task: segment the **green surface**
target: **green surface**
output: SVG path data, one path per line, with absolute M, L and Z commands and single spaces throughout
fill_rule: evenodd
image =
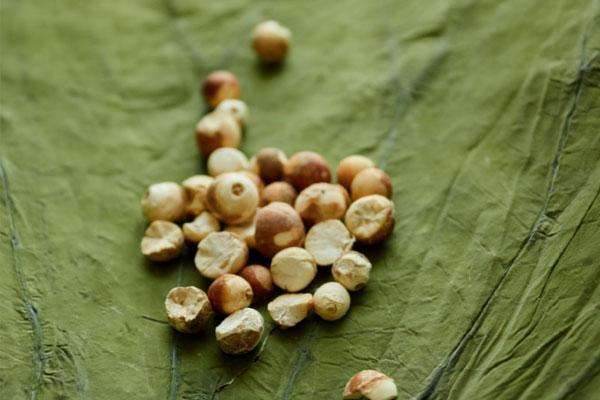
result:
M 0 399 L 337 399 L 348 377 L 360 369 L 377 368 L 396 378 L 400 398 L 471 399 L 589 399 L 600 393 L 600 6 L 599 0 L 378 1 L 99 1 L 1 0 L 0 267 Z M 281 147 L 289 154 L 305 148 L 323 153 L 332 164 L 351 152 L 370 155 L 392 175 L 398 219 L 394 235 L 386 244 L 369 252 L 375 264 L 371 282 L 363 293 L 353 296 L 351 312 L 341 322 L 327 323 L 314 318 L 293 330 L 271 332 L 258 354 L 235 358 L 219 353 L 212 333 L 196 338 L 174 334 L 164 322 L 163 298 L 177 282 L 207 287 L 188 256 L 170 265 L 150 265 L 137 250 L 145 225 L 137 203 L 146 185 L 156 181 L 181 180 L 202 169 L 193 140 L 193 125 L 205 110 L 197 91 L 203 75 L 216 68 L 228 68 L 238 75 L 252 115 L 243 148 L 249 154 L 266 145 Z M 287 66 L 279 71 L 262 71 L 247 44 L 252 26 L 269 16 L 280 20 L 294 32 L 293 50 Z

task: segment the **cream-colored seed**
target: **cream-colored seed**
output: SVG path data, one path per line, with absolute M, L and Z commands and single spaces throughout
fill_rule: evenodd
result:
M 397 388 L 393 379 L 378 371 L 372 370 L 363 370 L 354 375 L 347 383 L 344 390 L 343 397 L 345 399 L 356 399 L 365 398 L 371 400 L 391 400 L 397 398 Z
M 184 333 L 195 333 L 205 329 L 212 317 L 213 313 L 211 305 L 205 292 L 198 288 L 193 286 L 186 287 L 176 287 L 170 290 L 165 299 L 165 306 L 169 323 L 174 329 Z
M 271 262 L 271 271 L 273 282 L 282 289 L 289 292 L 297 292 L 307 287 L 315 277 L 317 272 L 316 263 L 312 255 L 304 249 L 297 247 L 291 247 L 282 250 L 274 256 Z
M 215 108 L 223 101 L 227 99 L 238 99 L 242 93 L 238 81 L 234 74 L 228 71 L 224 71 L 215 71 L 209 74 L 205 79 L 202 86 L 202 93 L 205 100 L 211 108 Z
M 255 242 L 257 250 L 267 257 L 271 257 L 284 248 L 300 246 L 304 242 L 305 233 L 304 226 L 300 217 L 297 213 L 290 205 L 284 203 L 274 202 L 258 210 L 256 217 L 256 221 Z
M 316 183 L 303 190 L 296 199 L 295 204 L 295 209 L 307 225 L 311 225 L 329 219 L 341 219 L 343 218 L 349 203 L 349 197 L 345 189 L 340 185 L 325 183 Z
M 204 156 L 209 156 L 215 150 L 219 148 L 228 147 L 235 148 L 239 147 L 241 140 L 241 129 L 233 117 L 227 113 L 211 112 L 203 117 L 198 123 L 195 131 L 197 144 L 200 151 Z
M 184 236 L 178 225 L 168 221 L 153 221 L 146 230 L 143 238 L 141 242 L 141 251 L 143 255 L 153 261 L 161 262 L 168 261 L 180 255 L 184 247 Z
M 355 240 L 346 227 L 341 221 L 333 219 L 320 222 L 312 227 L 308 232 L 306 236 L 305 245 L 306 250 L 313 255 L 318 265 L 324 266 L 332 264 L 345 253 L 351 249 Z
M 216 109 L 217 112 L 222 112 L 230 114 L 236 121 L 240 126 L 244 126 L 247 122 L 249 115 L 249 111 L 248 107 L 244 101 L 237 99 L 226 99 L 219 103 Z
M 195 265 L 200 274 L 211 279 L 215 279 L 227 273 L 235 274 L 245 266 L 248 258 L 248 248 L 245 243 L 230 232 L 215 232 L 210 234 L 199 243 L 197 252 L 195 258 Z
M 144 216 L 150 221 L 154 221 L 159 220 L 176 222 L 181 220 L 186 216 L 187 197 L 183 187 L 174 182 L 163 182 L 150 185 L 146 191 L 141 201 L 141 205 Z
M 210 284 L 208 291 L 208 297 L 214 309 L 218 312 L 224 314 L 230 314 L 236 311 L 249 306 L 252 302 L 253 292 L 250 284 L 243 278 L 237 275 L 231 274 L 223 274 Z
M 356 175 L 351 184 L 351 194 L 354 201 L 362 197 L 374 194 L 378 194 L 388 198 L 392 198 L 392 186 L 390 177 L 382 170 L 373 167 L 365 169 Z
M 250 159 L 250 167 L 252 171 L 258 175 L 267 183 L 281 180 L 284 176 L 284 167 L 288 161 L 286 155 L 282 150 L 275 148 L 263 148 L 255 155 Z
M 380 242 L 384 239 L 392 232 L 394 225 L 394 205 L 392 201 L 380 195 L 370 195 L 361 198 L 352 203 L 348 209 L 345 216 L 345 223 L 350 232 L 355 236 L 358 241 L 367 244 L 372 244 Z
M 236 236 L 240 239 L 244 241 L 249 248 L 255 248 L 255 227 L 256 227 L 255 223 L 256 219 L 254 217 L 251 221 L 242 225 L 230 225 L 225 228 L 225 231 L 230 232 Z
M 291 31 L 277 22 L 272 20 L 259 23 L 252 32 L 252 46 L 262 61 L 268 64 L 283 62 L 286 57 L 289 50 L 291 37 Z
M 350 155 L 340 161 L 337 170 L 337 175 L 338 183 L 344 187 L 348 190 L 350 190 L 352 182 L 354 178 L 358 173 L 367 168 L 374 167 L 375 163 L 370 159 L 364 156 L 360 155 Z
M 314 294 L 314 307 L 316 314 L 325 320 L 331 321 L 340 319 L 346 314 L 350 306 L 350 296 L 347 290 L 340 284 L 336 282 L 328 282 L 319 287 Z
M 286 203 L 293 206 L 296 198 L 297 198 L 297 193 L 293 186 L 286 182 L 274 182 L 270 184 L 265 187 L 261 194 L 261 199 L 262 203 L 266 205 L 275 202 L 281 202 Z
M 246 170 L 249 168 L 249 163 L 245 155 L 237 149 L 233 148 L 223 147 L 212 152 L 207 161 L 207 167 L 209 174 L 215 177 L 221 174 L 229 172 L 234 172 Z
M 207 211 L 204 211 L 191 222 L 184 223 L 182 228 L 185 239 L 188 243 L 197 243 L 204 239 L 209 234 L 213 232 L 218 232 L 220 229 L 220 224 L 217 218 Z
M 207 195 L 207 200 L 206 204 L 209 210 L 220 220 L 225 223 L 234 225 L 243 224 L 250 221 L 253 217 L 259 204 L 259 194 L 255 184 L 244 174 L 232 172 L 219 175 L 210 186 Z
M 243 354 L 252 351 L 260 341 L 264 328 L 264 320 L 259 312 L 251 308 L 245 308 L 231 314 L 218 325 L 215 330 L 216 337 L 218 344 L 222 351 L 228 354 Z
M 360 253 L 355 251 L 349 251 L 335 261 L 332 267 L 332 274 L 335 280 L 344 286 L 348 291 L 356 291 L 365 287 L 369 279 L 372 266 L 367 257 Z
M 187 203 L 186 211 L 189 216 L 196 216 L 203 212 L 206 208 L 205 201 L 208 188 L 214 179 L 207 175 L 195 175 L 182 182 L 182 185 L 186 193 L 188 202 Z
M 272 319 L 282 328 L 286 328 L 293 327 L 306 318 L 313 308 L 313 296 L 310 294 L 285 294 L 277 297 L 267 305 L 267 309 Z

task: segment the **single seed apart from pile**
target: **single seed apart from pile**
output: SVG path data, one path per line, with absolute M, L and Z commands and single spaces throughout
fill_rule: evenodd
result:
M 284 167 L 288 161 L 286 155 L 282 150 L 275 148 L 263 148 L 255 155 L 250 159 L 251 170 L 258 175 L 267 183 L 283 180 L 284 176 Z
M 198 244 L 198 249 L 194 260 L 197 269 L 201 275 L 211 279 L 215 279 L 220 276 L 229 273 L 234 274 L 240 271 L 246 264 L 248 257 L 248 249 L 247 245 L 233 234 L 229 232 L 215 232 L 210 234 Z
M 277 22 L 272 20 L 259 23 L 252 32 L 252 46 L 262 61 L 267 64 L 281 63 L 285 59 L 289 49 L 291 37 L 291 31 Z
M 214 150 L 210 155 L 207 162 L 207 167 L 209 174 L 215 177 L 223 173 L 247 170 L 249 167 L 249 163 L 244 153 L 234 148 L 225 147 Z
M 312 255 L 302 248 L 296 247 L 291 247 L 281 251 L 274 256 L 271 262 L 271 273 L 273 281 L 278 287 L 289 292 L 297 292 L 307 287 L 315 277 L 317 270 L 316 263 Z
M 257 250 L 266 257 L 271 257 L 284 248 L 299 246 L 304 242 L 305 232 L 304 226 L 297 212 L 289 205 L 285 203 L 276 202 L 268 205 L 258 210 L 256 216 L 255 245 Z
M 342 219 L 344 216 L 350 202 L 347 191 L 340 185 L 325 183 L 317 183 L 308 187 L 301 192 L 296 199 L 295 204 L 295 208 L 302 219 L 309 226 L 322 221 L 330 219 Z
M 224 314 L 230 314 L 238 310 L 248 307 L 252 303 L 253 293 L 250 284 L 243 278 L 237 275 L 229 274 L 223 274 L 210 284 L 208 291 L 208 297 L 214 309 L 218 312 Z
M 296 198 L 297 197 L 297 193 L 293 186 L 286 182 L 273 182 L 265 187 L 261 195 L 261 200 L 262 204 L 269 204 L 273 202 L 281 202 L 286 203 L 293 206 Z
M 352 182 L 354 178 L 358 173 L 367 168 L 375 167 L 375 163 L 367 157 L 360 155 L 351 155 L 341 160 L 338 166 L 337 171 L 337 175 L 338 183 L 344 187 L 350 191 Z
M 284 168 L 285 180 L 292 184 L 298 190 L 302 190 L 315 183 L 322 182 L 331 182 L 331 176 L 330 168 L 326 160 L 319 154 L 309 151 L 302 151 L 295 154 L 289 159 Z
M 349 251 L 334 262 L 332 269 L 332 274 L 335 280 L 344 286 L 348 291 L 356 291 L 365 287 L 369 279 L 370 273 L 372 266 L 367 257 L 360 253 L 355 251 Z
M 305 245 L 306 250 L 313 255 L 318 265 L 324 266 L 332 264 L 345 253 L 351 249 L 355 240 L 346 227 L 341 221 L 333 219 L 321 222 L 313 226 L 308 232 L 306 236 Z
M 354 201 L 358 199 L 369 195 L 378 194 L 388 198 L 392 198 L 392 186 L 390 178 L 385 172 L 377 168 L 366 168 L 356 175 L 351 185 L 351 190 L 352 200 Z
M 245 308 L 235 312 L 226 318 L 216 327 L 215 332 L 218 344 L 222 351 L 228 354 L 242 354 L 247 353 L 253 350 L 259 342 L 263 332 L 264 326 L 263 318 L 259 312 L 251 308 Z
M 220 224 L 217 218 L 207 211 L 204 211 L 191 222 L 184 223 L 182 228 L 186 242 L 191 243 L 198 243 L 211 233 L 220 231 Z
M 358 241 L 367 244 L 374 244 L 380 242 L 384 239 L 392 232 L 394 225 L 394 206 L 392 201 L 380 195 L 370 195 L 361 198 L 352 203 L 348 209 L 345 216 L 345 223 L 350 232 L 355 236 Z
M 186 193 L 188 199 L 186 210 L 188 215 L 194 217 L 206 210 L 205 202 L 208 189 L 214 178 L 207 175 L 195 175 L 182 182 L 182 185 Z
M 316 313 L 325 320 L 330 321 L 337 320 L 343 317 L 349 309 L 350 305 L 350 296 L 347 290 L 340 284 L 336 282 L 328 282 L 319 287 L 314 294 L 314 308 Z
M 169 323 L 174 329 L 184 333 L 196 333 L 204 329 L 212 318 L 213 313 L 211 305 L 205 292 L 198 288 L 193 286 L 186 287 L 176 287 L 170 290 L 165 300 L 165 306 Z
M 184 236 L 178 225 L 168 221 L 153 221 L 146 230 L 143 238 L 141 242 L 141 251 L 143 255 L 153 261 L 161 262 L 168 261 L 180 255 L 184 247 Z
M 313 296 L 310 294 L 286 294 L 278 296 L 266 306 L 272 319 L 282 328 L 286 328 L 293 327 L 306 318 L 313 308 Z
M 372 370 L 363 370 L 354 375 L 347 383 L 344 390 L 343 397 L 345 399 L 355 399 L 366 398 L 370 400 L 389 400 L 397 398 L 397 388 L 393 379 L 378 371 Z
M 213 108 L 217 107 L 219 103 L 227 99 L 237 99 L 240 97 L 241 91 L 239 84 L 234 74 L 228 71 L 214 71 L 207 76 L 204 81 L 202 87 L 202 94 L 206 102 Z
M 182 186 L 174 182 L 163 182 L 150 185 L 146 191 L 141 201 L 141 205 L 144 216 L 150 221 L 154 221 L 159 220 L 176 222 L 182 220 L 186 214 L 187 199 L 185 191 Z
M 255 217 L 251 221 L 242 225 L 230 225 L 225 228 L 225 231 L 230 232 L 236 236 L 240 239 L 244 241 L 249 248 L 255 248 Z
M 258 304 L 263 302 L 272 296 L 274 289 L 270 270 L 264 266 L 258 265 L 251 265 L 244 268 L 240 271 L 239 275 L 248 281 L 248 282 L 252 288 L 253 294 L 253 302 Z
M 254 183 L 246 176 L 240 173 L 226 173 L 218 176 L 211 185 L 208 190 L 206 204 L 209 210 L 220 220 L 228 224 L 243 224 L 252 220 L 259 203 L 259 193 Z
M 216 111 L 230 114 L 242 128 L 246 124 L 249 116 L 249 112 L 248 107 L 244 101 L 237 99 L 225 99 L 217 106 Z
M 241 141 L 241 129 L 233 117 L 226 113 L 213 112 L 204 116 L 198 123 L 195 130 L 197 145 L 202 155 L 206 156 L 210 155 L 213 151 L 219 148 L 227 147 L 238 148 Z

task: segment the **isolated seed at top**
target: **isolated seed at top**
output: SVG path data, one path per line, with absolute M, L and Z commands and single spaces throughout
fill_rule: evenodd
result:
M 341 160 L 338 165 L 337 170 L 337 175 L 338 183 L 343 186 L 348 190 L 350 190 L 352 182 L 354 178 L 358 173 L 367 168 L 375 167 L 375 163 L 370 159 L 364 156 L 360 155 L 350 155 Z
M 182 232 L 178 225 L 168 221 L 153 221 L 146 230 L 143 238 L 141 242 L 141 250 L 142 254 L 151 260 L 161 262 L 170 260 L 178 256 L 182 251 L 184 247 L 184 237 Z
M 313 295 L 315 312 L 322 318 L 329 321 L 337 320 L 343 317 L 349 309 L 350 305 L 350 296 L 347 290 L 340 284 L 336 282 L 328 282 L 318 288 Z
M 356 251 L 349 251 L 336 260 L 333 265 L 331 271 L 334 279 L 345 287 L 348 291 L 356 291 L 365 287 L 369 279 L 370 273 L 372 266 L 366 256 Z
M 281 202 L 286 203 L 293 206 L 297 196 L 297 192 L 292 185 L 286 182 L 279 181 L 267 185 L 263 190 L 261 194 L 261 200 L 262 204 L 269 204 L 273 202 Z
M 207 162 L 207 167 L 209 174 L 215 177 L 223 173 L 247 170 L 249 167 L 249 163 L 247 158 L 242 152 L 234 148 L 224 147 L 215 150 L 210 155 Z
M 262 61 L 267 64 L 283 62 L 289 50 L 291 37 L 291 31 L 277 22 L 272 20 L 259 23 L 252 32 L 252 46 Z
M 355 236 L 357 240 L 365 244 L 372 244 L 380 242 L 384 239 L 392 232 L 394 225 L 394 205 L 392 201 L 380 195 L 370 195 L 361 198 L 352 203 L 348 209 L 345 216 L 345 223 L 350 232 Z
M 259 312 L 251 308 L 245 308 L 235 312 L 226 318 L 216 327 L 215 332 L 218 344 L 222 351 L 228 354 L 242 354 L 247 353 L 253 350 L 259 342 L 264 329 L 264 320 Z
M 227 147 L 238 148 L 241 141 L 241 129 L 233 117 L 227 113 L 211 112 L 203 117 L 196 126 L 195 134 L 198 147 L 202 155 L 206 156 L 210 155 L 213 151 L 219 148 Z
M 365 169 L 356 175 L 351 185 L 351 190 L 352 200 L 354 201 L 362 197 L 374 194 L 378 194 L 388 198 L 392 198 L 392 186 L 390 177 L 382 170 L 373 167 Z
M 251 265 L 242 269 L 239 274 L 242 277 L 249 283 L 252 288 L 253 294 L 253 303 L 260 303 L 271 297 L 274 291 L 274 288 L 270 270 L 262 265 Z
M 207 190 L 213 180 L 213 178 L 207 175 L 195 175 L 183 181 L 182 185 L 186 193 L 188 202 L 186 209 L 189 216 L 197 216 L 206 209 L 205 203 Z
M 141 201 L 141 205 L 144 216 L 150 221 L 162 220 L 165 221 L 179 221 L 183 219 L 186 213 L 187 199 L 184 189 L 178 184 L 174 182 L 163 182 L 150 185 L 146 191 Z
M 234 74 L 228 71 L 218 70 L 220 71 L 215 71 L 209 74 L 205 79 L 202 86 L 202 93 L 205 100 L 209 105 L 210 107 L 215 108 L 221 102 L 227 99 L 237 99 L 240 97 L 241 91 L 238 81 Z
M 258 175 L 267 183 L 282 180 L 284 177 L 284 167 L 287 162 L 287 158 L 285 154 L 282 150 L 275 148 L 263 148 L 255 155 L 250 159 L 251 170 Z
M 282 249 L 289 247 L 299 246 L 303 243 L 305 235 L 304 225 L 297 212 L 289 205 L 285 203 L 276 202 L 268 205 L 258 210 L 256 214 L 255 247 L 260 253 L 267 257 L 271 257 Z
M 216 109 L 217 112 L 222 112 L 230 114 L 236 121 L 241 127 L 245 125 L 249 116 L 249 112 L 248 107 L 244 101 L 237 99 L 226 99 L 219 103 Z
M 291 292 L 297 292 L 307 287 L 315 277 L 317 270 L 316 263 L 312 255 L 302 248 L 296 247 L 290 247 L 281 251 L 274 256 L 271 262 L 271 273 L 273 281 L 277 286 L 286 291 Z
M 345 253 L 351 249 L 355 240 L 346 227 L 341 221 L 333 219 L 320 222 L 312 227 L 308 232 L 306 236 L 305 245 L 306 250 L 313 255 L 318 265 L 324 266 L 332 264 Z
M 342 219 L 350 202 L 347 191 L 340 185 L 325 183 L 317 183 L 311 185 L 302 191 L 295 200 L 295 209 L 307 225 L 311 225 L 329 219 Z
M 188 243 L 197 243 L 204 239 L 209 234 L 213 232 L 218 232 L 220 229 L 220 224 L 217 218 L 207 211 L 202 211 L 192 222 L 184 223 L 182 228 L 185 239 Z
M 304 293 L 302 294 L 284 294 L 277 297 L 267 305 L 267 309 L 272 319 L 282 328 L 286 328 L 293 327 L 306 318 L 313 308 L 313 295 Z
M 235 274 L 245 266 L 248 258 L 248 249 L 245 243 L 230 232 L 215 232 L 210 234 L 199 243 L 197 252 L 194 260 L 196 267 L 200 274 L 210 279 L 215 279 L 227 273 Z
M 176 287 L 170 290 L 165 299 L 165 306 L 169 323 L 174 329 L 184 333 L 195 333 L 205 329 L 213 314 L 211 305 L 205 292 L 198 288 L 193 286 L 186 287 Z
M 257 209 L 259 202 L 259 193 L 254 183 L 246 176 L 240 173 L 224 173 L 215 178 L 208 190 L 206 204 L 209 210 L 220 220 L 228 224 L 243 224 L 250 221 L 253 217 Z
M 354 375 L 347 383 L 344 390 L 343 397 L 345 399 L 353 399 L 366 398 L 370 400 L 389 400 L 397 398 L 397 388 L 393 379 L 378 371 L 372 370 L 363 370 Z
M 331 174 L 329 165 L 325 159 L 319 154 L 309 151 L 302 151 L 295 154 L 289 159 L 284 168 L 285 180 L 292 184 L 298 190 L 302 190 L 315 183 L 322 182 L 331 182 Z
M 214 309 L 218 312 L 224 314 L 229 314 L 246 307 L 250 305 L 252 301 L 253 295 L 252 289 L 249 283 L 245 279 L 240 276 L 232 274 L 224 274 L 212 282 L 208 289 L 208 297 Z

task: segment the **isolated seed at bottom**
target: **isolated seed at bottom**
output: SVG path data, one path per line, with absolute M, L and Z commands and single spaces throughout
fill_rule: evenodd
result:
M 370 400 L 389 400 L 397 398 L 397 388 L 393 379 L 378 371 L 374 370 L 363 370 L 354 375 L 347 383 L 344 390 L 343 397 L 345 399 L 355 399 L 366 398 Z
M 213 313 L 211 305 L 205 292 L 198 288 L 193 286 L 186 287 L 176 287 L 170 290 L 165 299 L 165 306 L 169 323 L 173 328 L 181 332 L 188 333 L 195 333 L 204 329 L 212 317 Z
M 253 350 L 259 342 L 264 329 L 264 323 L 263 318 L 259 312 L 251 308 L 245 308 L 235 312 L 226 318 L 216 327 L 215 332 L 218 344 L 222 351 L 228 354 L 240 354 L 247 353 Z

